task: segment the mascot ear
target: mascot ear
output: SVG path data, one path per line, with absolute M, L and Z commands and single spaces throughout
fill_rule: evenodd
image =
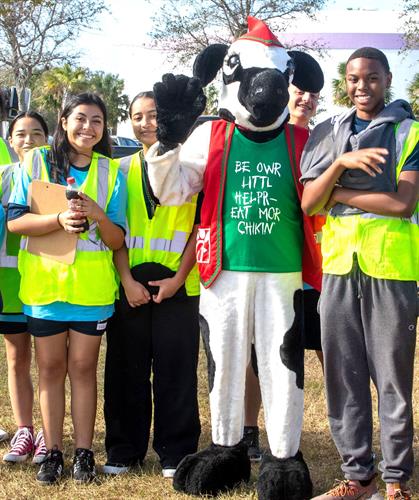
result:
M 294 64 L 294 75 L 291 83 L 303 91 L 307 92 L 316 93 L 320 92 L 324 84 L 324 77 L 322 69 L 316 60 L 309 54 L 299 51 L 289 51 L 288 54 L 292 59 Z
M 203 87 L 207 86 L 215 77 L 218 71 L 223 66 L 223 61 L 228 49 L 228 46 L 224 44 L 212 44 L 201 51 L 197 56 L 194 62 L 193 69 L 193 76 L 199 78 Z

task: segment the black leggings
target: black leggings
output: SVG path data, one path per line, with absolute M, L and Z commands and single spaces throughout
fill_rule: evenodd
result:
M 159 456 L 162 467 L 175 467 L 186 454 L 194 453 L 197 449 L 200 431 L 197 395 L 197 368 L 199 345 L 199 297 L 188 297 L 182 288 L 175 296 L 159 304 L 149 303 L 132 309 L 127 302 L 121 289 L 121 300 L 116 302 L 116 312 L 109 322 L 107 333 L 107 350 L 105 372 L 105 413 L 106 433 L 105 444 L 109 462 L 129 465 L 142 462 L 147 451 L 152 413 L 152 390 L 154 402 L 154 432 L 153 447 Z M 153 388 L 149 380 L 153 371 Z

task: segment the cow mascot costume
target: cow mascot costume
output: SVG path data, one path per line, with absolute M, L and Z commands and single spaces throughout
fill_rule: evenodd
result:
M 156 197 L 162 205 L 180 205 L 200 191 L 204 194 L 197 245 L 197 259 L 204 289 L 201 297 L 210 331 L 209 345 L 216 373 L 210 383 L 212 442 L 209 448 L 184 458 L 178 467 L 174 479 L 175 489 L 191 494 L 217 495 L 250 477 L 250 463 L 243 442 L 245 376 L 253 341 L 256 350 L 266 426 L 271 453 L 263 457 L 257 485 L 259 499 L 300 500 L 311 497 L 312 485 L 308 469 L 299 448 L 303 414 L 302 280 L 319 289 L 321 267 L 310 218 L 303 218 L 299 202 L 302 186 L 298 183 L 300 154 L 307 138 L 307 131 L 286 124 L 288 117 L 288 85 L 291 80 L 302 90 L 319 92 L 323 84 L 323 75 L 317 62 L 306 54 L 286 51 L 266 25 L 257 19 L 248 18 L 248 32 L 228 46 L 217 44 L 209 46 L 198 55 L 194 64 L 194 77 L 167 75 L 154 87 L 158 116 L 158 142 L 151 147 L 146 157 L 150 183 Z M 220 120 L 203 123 L 187 138 L 190 129 L 206 104 L 202 88 L 214 79 L 220 67 L 223 73 L 223 86 L 220 99 Z

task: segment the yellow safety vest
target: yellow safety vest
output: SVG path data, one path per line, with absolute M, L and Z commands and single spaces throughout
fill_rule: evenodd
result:
M 361 270 L 366 274 L 375 278 L 408 281 L 419 281 L 419 204 L 417 204 L 415 212 L 411 218 L 390 217 L 369 213 L 347 216 L 328 216 L 323 231 L 322 243 L 323 271 L 328 274 L 343 275 L 351 271 L 353 263 L 353 255 L 356 254 Z M 419 139 L 419 122 L 407 119 L 396 126 L 396 155 L 397 159 L 396 174 L 397 183 L 405 161 L 413 151 Z
M 9 313 L 22 313 L 22 303 L 19 299 L 18 295 L 20 286 L 20 275 L 17 268 L 17 258 L 19 250 L 20 236 L 9 232 L 6 226 L 5 236 L 0 248 L 0 287 L 3 303 L 3 308 L 2 312 Z M 20 168 L 18 163 L 0 166 L 0 198 L 3 207 L 6 213 L 11 192 L 13 188 L 13 175 L 16 170 Z
M 86 306 L 97 306 L 113 304 L 116 296 L 117 286 L 112 258 L 113 252 L 103 242 L 100 238 L 96 223 L 91 223 L 89 231 L 80 235 L 78 240 L 75 260 L 73 264 L 69 265 L 47 258 L 31 254 L 26 249 L 26 238 L 22 238 L 18 261 L 18 266 L 22 277 L 21 281 L 20 298 L 24 304 L 33 305 L 44 305 L 57 301 Z M 80 190 L 96 201 L 101 208 L 106 210 L 113 192 L 118 172 L 118 165 L 113 161 L 97 153 L 93 154 L 87 177 Z M 25 156 L 25 168 L 31 178 L 49 181 L 49 170 L 44 159 L 48 147 L 34 149 Z
M 7 165 L 18 161 L 18 159 L 16 153 L 10 148 L 5 140 L 0 137 L 0 165 Z
M 142 263 L 151 262 L 159 263 L 176 272 L 179 268 L 183 253 L 193 228 L 195 217 L 197 196 L 193 197 L 191 202 L 178 206 L 158 206 L 151 221 L 148 217 L 142 184 L 142 165 L 143 157 L 141 152 L 118 160 L 122 171 L 127 179 L 127 193 L 128 197 L 127 210 L 127 224 L 126 245 L 128 249 L 129 262 L 130 268 Z M 196 263 L 185 281 L 186 292 L 190 296 L 195 296 L 200 294 L 199 275 Z

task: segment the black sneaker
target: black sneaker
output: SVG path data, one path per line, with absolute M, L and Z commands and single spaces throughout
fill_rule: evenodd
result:
M 58 482 L 61 477 L 63 470 L 64 463 L 63 460 L 63 453 L 55 447 L 51 450 L 48 450 L 45 460 L 42 463 L 36 477 L 37 481 L 44 485 L 54 484 L 54 483 Z
M 259 446 L 259 428 L 256 426 L 244 426 L 243 442 L 248 446 L 248 456 L 251 461 L 257 462 L 261 461 L 262 457 L 262 453 Z
M 75 455 L 73 461 L 73 469 L 72 474 L 75 481 L 79 483 L 87 483 L 95 480 L 96 476 L 95 463 L 93 451 L 88 449 L 80 448 L 76 448 Z

